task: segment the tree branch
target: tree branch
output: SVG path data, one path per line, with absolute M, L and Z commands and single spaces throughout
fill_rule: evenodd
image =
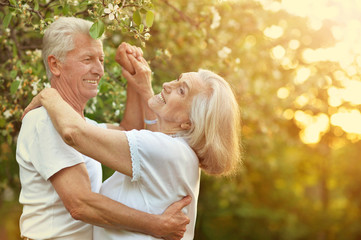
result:
M 12 28 L 11 28 L 10 32 L 10 36 L 12 40 L 13 40 L 15 45 L 17 49 L 18 56 L 21 60 L 23 55 L 22 53 L 22 50 L 17 40 L 16 34 L 16 30 Z
M 175 6 L 168 2 L 170 1 L 167 0 L 160 0 L 162 1 L 167 5 L 177 12 L 180 15 L 181 19 L 187 22 L 189 22 L 189 23 L 197 28 L 199 27 L 199 23 L 196 22 L 191 18 L 185 14 L 179 9 L 175 7 Z

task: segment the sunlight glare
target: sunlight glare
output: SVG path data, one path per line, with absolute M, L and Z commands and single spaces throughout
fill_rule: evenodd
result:
M 281 99 L 284 99 L 288 97 L 290 92 L 288 91 L 290 90 L 284 87 L 280 87 L 282 88 L 279 88 L 277 92 L 277 96 Z
M 331 123 L 332 125 L 341 127 L 344 131 L 348 133 L 361 134 L 361 114 L 359 110 L 355 109 L 350 110 L 342 109 L 340 111 L 336 113 L 331 116 Z
M 295 78 L 293 80 L 295 84 L 301 84 L 303 83 L 310 77 L 311 73 L 311 69 L 310 69 L 306 67 L 300 67 L 297 71 Z
M 330 107 L 331 106 L 336 107 L 340 106 L 343 102 L 348 102 L 353 105 L 360 105 L 361 103 L 361 83 L 360 81 L 352 80 L 343 80 L 342 84 L 343 84 L 344 88 L 329 87 L 328 91 L 329 99 L 328 99 Z
M 265 29 L 264 31 L 264 35 L 267 37 L 274 39 L 276 39 L 282 36 L 284 32 L 283 28 L 279 26 L 273 25 L 272 26 Z
M 328 131 L 329 127 L 329 119 L 327 115 L 322 113 L 319 114 L 314 116 L 305 112 L 299 110 L 295 112 L 294 118 L 295 120 L 297 125 L 302 129 L 300 133 L 300 139 L 306 144 L 315 144 L 319 142 L 320 141 L 323 134 Z
M 277 46 L 271 49 L 273 50 L 271 50 L 272 56 L 275 60 L 276 59 L 280 60 L 281 59 L 284 57 L 286 52 L 284 48 L 280 45 Z
M 294 39 L 289 42 L 289 47 L 294 50 L 298 49 L 300 45 L 300 42 L 298 40 Z

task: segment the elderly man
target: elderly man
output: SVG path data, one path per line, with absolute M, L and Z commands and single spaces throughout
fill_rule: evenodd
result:
M 21 235 L 23 239 L 61 239 L 74 240 L 92 239 L 92 225 L 110 228 L 131 230 L 167 239 L 178 239 L 182 237 L 189 220 L 180 210 L 190 203 L 190 199 L 186 198 L 173 204 L 161 215 L 152 215 L 129 208 L 98 193 L 102 182 L 102 172 L 100 164 L 94 160 L 81 154 L 69 146 L 65 144 L 55 129 L 45 109 L 41 107 L 30 112 L 24 117 L 17 144 L 17 158 L 20 168 L 20 178 L 22 187 L 19 200 L 24 207 L 20 220 Z M 103 63 L 104 57 L 102 42 L 91 38 L 89 34 L 89 30 L 92 23 L 81 19 L 61 17 L 49 26 L 45 33 L 43 41 L 43 58 L 52 87 L 58 90 L 64 100 L 70 104 L 88 123 L 103 127 L 107 127 L 84 117 L 83 112 L 86 104 L 89 99 L 97 95 L 97 86 L 104 73 Z M 125 116 L 119 127 L 125 129 L 137 128 L 142 125 L 143 120 L 138 109 L 138 96 L 128 85 L 127 102 Z M 126 51 L 139 56 L 139 49 L 125 45 L 121 45 L 117 53 L 117 60 L 128 71 L 133 71 L 127 61 Z

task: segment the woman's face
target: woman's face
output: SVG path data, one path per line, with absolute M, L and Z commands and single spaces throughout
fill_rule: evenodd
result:
M 178 79 L 163 84 L 162 92 L 148 100 L 148 104 L 151 109 L 155 112 L 162 121 L 177 123 L 182 123 L 189 122 L 189 114 L 192 101 L 194 96 L 203 91 L 205 87 L 204 83 L 200 79 L 198 73 L 194 72 L 190 72 L 181 74 Z

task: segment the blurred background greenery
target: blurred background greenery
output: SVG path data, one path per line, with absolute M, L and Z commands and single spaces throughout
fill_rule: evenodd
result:
M 235 0 L 231 1 L 211 0 L 188 1 L 184 0 L 82 1 L 65 0 L 9 1 L 0 0 L 0 93 L 0 239 L 8 240 L 19 239 L 18 220 L 22 209 L 18 202 L 19 188 L 18 167 L 15 159 L 16 139 L 21 123 L 20 118 L 23 109 L 29 102 L 32 96 L 48 85 L 41 59 L 41 39 L 44 28 L 58 16 L 76 16 L 104 23 L 107 37 L 104 43 L 106 73 L 99 87 L 99 96 L 90 101 L 86 109 L 86 115 L 100 122 L 118 122 L 122 117 L 125 99 L 124 87 L 126 83 L 121 77 L 121 72 L 114 60 L 114 50 L 123 40 L 142 47 L 154 73 L 154 91 L 159 92 L 162 82 L 177 78 L 180 73 L 205 68 L 215 71 L 228 80 L 237 96 L 242 114 L 243 165 L 238 175 L 231 178 L 218 178 L 202 175 L 195 239 L 290 240 L 352 240 L 361 239 L 361 116 L 360 112 L 361 94 L 360 68 L 361 64 L 361 45 L 359 41 L 361 34 L 361 2 L 357 0 Z M 103 12 L 110 4 L 119 6 L 118 10 L 112 12 L 116 20 L 110 20 L 110 15 Z M 155 15 L 152 27 L 147 19 L 149 10 Z M 105 178 L 111 174 L 110 169 L 104 169 Z

